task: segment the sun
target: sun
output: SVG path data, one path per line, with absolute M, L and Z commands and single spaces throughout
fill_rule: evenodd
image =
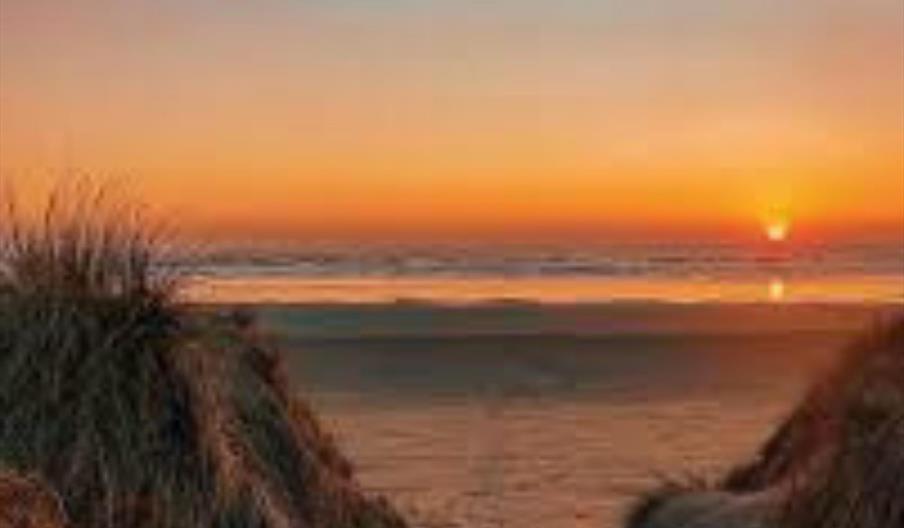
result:
M 765 227 L 765 234 L 768 239 L 773 242 L 782 242 L 787 240 L 790 233 L 790 224 L 787 220 L 784 219 L 780 220 L 775 220 L 768 223 Z

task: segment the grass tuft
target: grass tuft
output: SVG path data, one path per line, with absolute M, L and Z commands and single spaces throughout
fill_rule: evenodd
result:
M 850 345 L 834 370 L 812 388 L 802 402 L 767 442 L 756 460 L 734 470 L 720 483 L 708 489 L 666 488 L 640 500 L 625 525 L 633 528 L 683 525 L 668 523 L 675 518 L 668 511 L 677 511 L 676 504 L 704 504 L 696 509 L 697 527 L 723 528 L 728 519 L 738 526 L 766 526 L 772 528 L 886 528 L 904 526 L 904 320 L 881 324 Z M 726 499 L 708 505 L 701 498 L 715 493 Z M 707 523 L 706 519 L 718 518 L 720 524 Z
M 22 212 L 13 199 L 6 198 L 0 233 L 0 472 L 5 475 L 28 475 L 59 502 L 70 527 L 183 528 L 187 527 L 298 528 L 399 528 L 406 524 L 384 501 L 366 497 L 350 475 L 349 465 L 319 426 L 314 415 L 284 387 L 280 356 L 259 339 L 253 326 L 178 304 L 179 270 L 170 265 L 159 230 L 152 230 L 143 212 L 103 189 L 81 185 L 55 192 L 39 215 Z M 0 497 L 0 512 L 9 511 L 15 504 Z
M 110 188 L 83 182 L 60 187 L 53 191 L 38 211 L 23 211 L 10 191 L 0 199 L 0 287 L 17 294 L 21 298 L 61 297 L 84 301 L 120 300 L 124 303 L 162 304 L 172 301 L 178 285 L 178 277 L 174 267 L 166 265 L 165 230 L 148 219 L 144 209 L 125 200 Z

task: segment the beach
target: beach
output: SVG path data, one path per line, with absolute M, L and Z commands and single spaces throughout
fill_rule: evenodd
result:
M 616 303 L 589 305 L 497 304 L 453 307 L 410 303 L 362 304 L 255 305 L 255 310 L 285 353 L 294 387 L 311 401 L 355 464 L 363 486 L 390 498 L 419 528 L 566 527 L 616 527 L 637 495 L 667 478 L 712 478 L 751 456 L 853 334 L 899 308 L 896 304 L 734 304 Z

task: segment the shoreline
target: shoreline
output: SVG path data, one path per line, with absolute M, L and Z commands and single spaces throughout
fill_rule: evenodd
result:
M 523 338 L 558 337 L 576 339 L 650 337 L 731 337 L 829 333 L 835 335 L 850 335 L 904 314 L 904 305 L 885 303 L 832 304 L 826 303 L 775 304 L 767 303 L 745 303 L 733 304 L 711 303 L 621 303 L 548 304 L 536 303 L 491 303 L 464 306 L 429 303 L 295 303 L 203 304 L 193 305 L 203 310 L 253 312 L 273 333 L 290 342 L 317 340 L 351 341 L 365 339 L 406 339 Z
M 309 303 L 384 304 L 432 304 L 462 306 L 479 306 L 485 304 L 615 304 L 619 303 L 710 304 L 854 304 L 869 303 L 904 304 L 904 276 L 897 274 L 837 275 L 812 276 L 776 273 L 750 276 L 615 276 L 604 277 L 560 276 L 451 275 L 445 276 L 354 276 L 256 275 L 188 277 L 185 297 L 189 302 L 229 304 L 302 304 Z

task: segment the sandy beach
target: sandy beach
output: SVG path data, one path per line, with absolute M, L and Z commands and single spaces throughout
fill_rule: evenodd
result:
M 605 305 L 447 307 L 407 305 L 353 305 L 257 306 L 264 326 L 280 337 L 297 391 L 313 401 L 355 463 L 364 486 L 389 496 L 422 528 L 570 527 L 616 527 L 637 495 L 666 476 L 691 474 L 711 478 L 754 453 L 855 330 L 900 307 L 869 305 L 716 305 L 611 304 Z

